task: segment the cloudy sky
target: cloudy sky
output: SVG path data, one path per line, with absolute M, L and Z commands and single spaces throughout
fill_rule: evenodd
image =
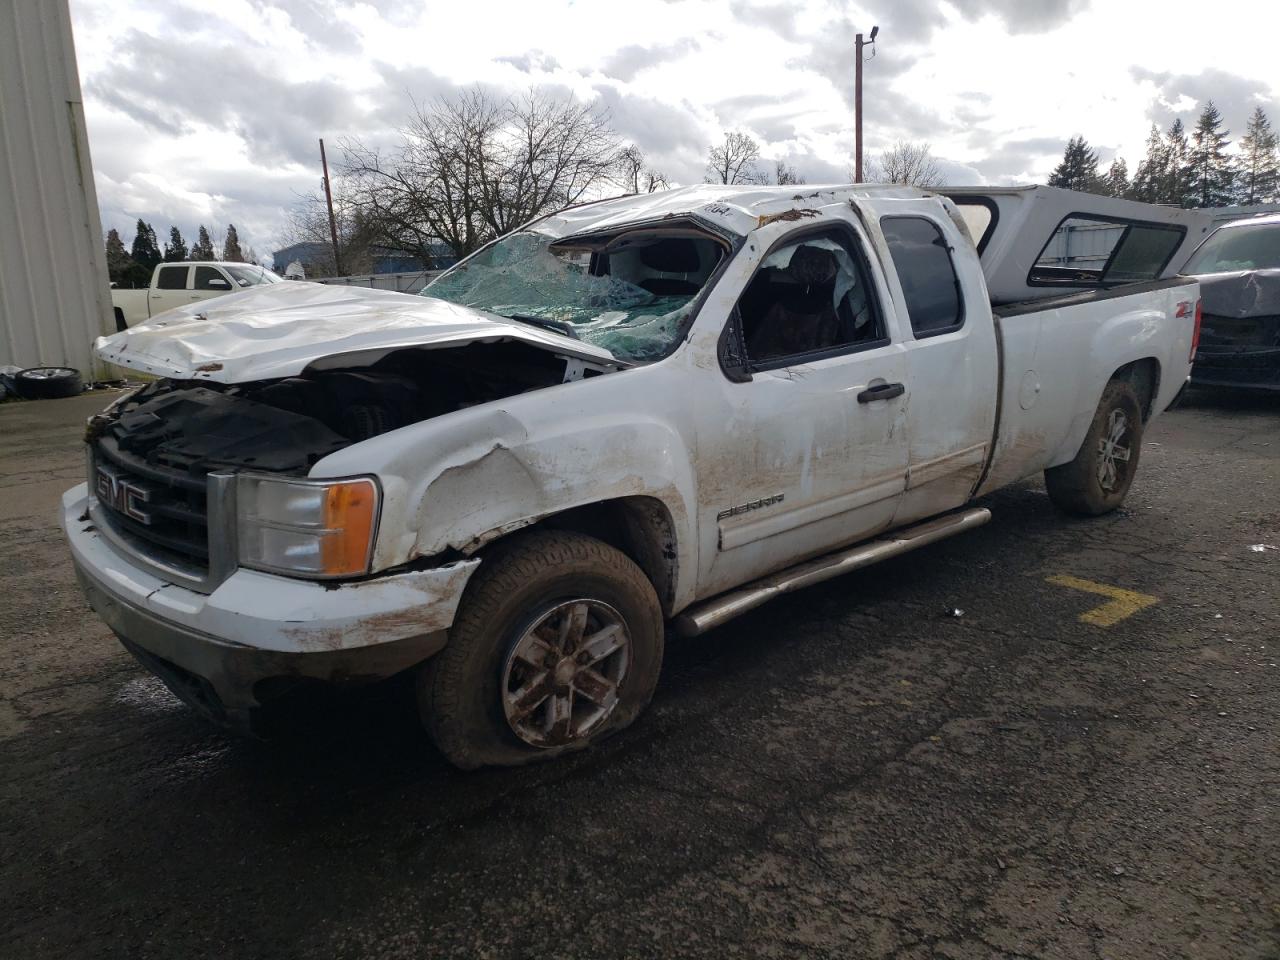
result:
M 546 84 L 605 105 L 619 134 L 641 146 L 655 166 L 677 184 L 701 181 L 708 146 L 732 128 L 752 132 L 768 160 L 786 158 L 810 182 L 845 181 L 852 154 L 853 36 L 880 25 L 876 57 L 865 66 L 865 132 L 869 153 L 899 138 L 930 141 L 951 184 L 1043 182 L 1072 135 L 1083 134 L 1107 163 L 1118 152 L 1135 169 L 1151 122 L 1193 121 L 1199 101 L 1214 97 L 1236 139 L 1254 106 L 1261 103 L 1280 127 L 1280 65 L 1273 30 L 1255 0 L 1218 0 L 1211 9 L 1190 0 L 781 0 L 472 0 L 444 3 L 404 0 L 70 0 L 104 230 L 115 225 L 129 243 L 135 218 L 150 220 L 162 237 L 174 223 L 191 239 L 199 222 L 222 228 L 230 221 L 261 256 L 270 256 L 297 196 L 319 187 L 317 138 L 392 142 L 412 104 L 478 83 L 512 92 Z

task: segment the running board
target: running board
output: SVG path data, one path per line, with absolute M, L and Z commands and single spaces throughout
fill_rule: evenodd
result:
M 697 636 L 759 606 L 773 598 L 909 552 L 932 543 L 986 524 L 992 516 L 988 508 L 971 508 L 895 532 L 888 537 L 865 542 L 844 550 L 802 563 L 753 582 L 743 587 L 690 606 L 675 619 L 675 628 L 681 636 Z

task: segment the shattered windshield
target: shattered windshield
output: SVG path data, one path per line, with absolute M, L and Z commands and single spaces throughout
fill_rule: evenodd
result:
M 535 232 L 522 232 L 503 238 L 435 280 L 422 291 L 422 295 L 561 330 L 585 342 L 606 349 L 622 361 L 641 362 L 662 358 L 673 346 L 696 299 L 722 255 L 722 248 L 712 238 L 687 231 L 637 231 L 589 246 L 567 244 Z

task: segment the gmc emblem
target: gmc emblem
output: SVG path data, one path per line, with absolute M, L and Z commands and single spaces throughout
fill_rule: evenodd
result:
M 143 506 L 151 500 L 151 489 L 121 477 L 108 467 L 98 466 L 96 470 L 96 486 L 95 495 L 99 501 L 130 518 L 144 524 L 150 524 L 153 519 Z

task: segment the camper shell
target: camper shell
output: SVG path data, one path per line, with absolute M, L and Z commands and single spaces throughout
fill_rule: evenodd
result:
M 958 208 L 979 253 L 992 304 L 997 306 L 1174 277 L 1188 256 L 1212 229 L 1213 217 L 1207 212 L 1162 206 L 1044 186 L 958 187 L 942 191 Z

